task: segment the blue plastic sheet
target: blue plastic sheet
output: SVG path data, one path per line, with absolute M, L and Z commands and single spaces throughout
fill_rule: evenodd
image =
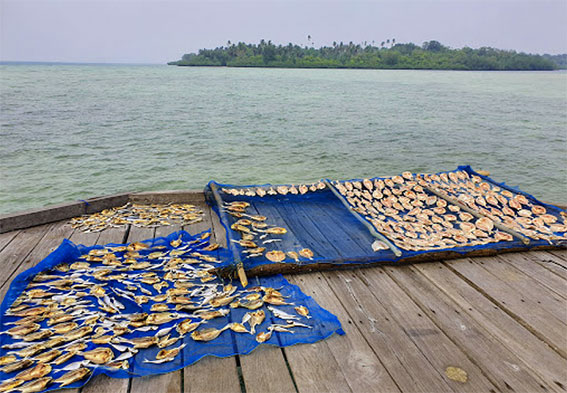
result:
M 244 201 L 251 204 L 246 210 L 247 213 L 267 216 L 266 224 L 285 227 L 288 233 L 274 237 L 282 240 L 274 243 L 265 244 L 257 243 L 269 250 L 296 251 L 304 247 L 310 248 L 314 253 L 314 258 L 309 260 L 302 257 L 298 263 L 288 256 L 283 262 L 273 262 L 262 256 L 250 257 L 245 252 L 245 248 L 236 243 L 230 244 L 238 251 L 246 270 L 277 263 L 305 265 L 315 263 L 329 263 L 338 265 L 361 264 L 384 262 L 394 262 L 424 254 L 432 255 L 449 251 L 464 254 L 477 250 L 485 250 L 530 249 L 534 247 L 551 245 L 547 240 L 532 238 L 528 246 L 517 238 L 510 241 L 500 241 L 477 245 L 463 245 L 447 247 L 440 247 L 424 250 L 403 249 L 399 258 L 390 250 L 373 251 L 371 246 L 375 239 L 366 227 L 362 225 L 334 194 L 327 188 L 302 195 L 282 195 L 248 196 L 245 191 L 251 188 L 276 189 L 276 184 L 234 186 L 211 181 L 205 188 L 206 200 L 218 214 L 219 209 L 213 196 L 211 185 L 215 184 L 219 190 L 228 189 L 242 190 L 241 195 L 234 195 L 220 191 L 223 202 Z M 558 222 L 564 222 L 561 209 L 538 201 L 535 197 L 484 176 L 479 175 L 468 166 L 461 166 L 451 173 L 462 170 L 472 175 L 477 175 L 486 181 L 517 194 L 525 195 L 535 205 L 545 206 L 548 213 L 558 218 Z M 233 238 L 240 239 L 240 234 L 230 228 L 239 218 L 229 215 L 220 221 L 226 230 L 231 232 Z M 363 217 L 372 225 L 371 217 Z M 393 241 L 386 233 L 382 233 L 388 240 Z M 454 213 L 449 210 L 441 216 Z M 222 266 L 229 266 L 232 262 L 228 261 Z M 375 177 L 372 181 L 387 178 Z M 350 182 L 363 180 L 351 178 Z M 566 233 L 556 233 L 564 237 Z M 426 190 L 429 196 L 434 195 Z M 477 222 L 475 217 L 471 222 Z M 385 217 L 387 221 L 393 219 Z M 347 182 L 341 179 L 340 183 Z
M 375 253 L 371 247 L 374 238 L 365 226 L 352 215 L 329 189 L 325 188 L 314 192 L 309 192 L 303 195 L 267 195 L 263 197 L 255 196 L 221 194 L 223 202 L 242 201 L 250 203 L 250 207 L 246 208 L 247 213 L 267 216 L 267 225 L 283 227 L 288 230 L 287 234 L 270 236 L 264 239 L 256 241 L 259 246 L 266 247 L 267 252 L 273 250 L 298 251 L 306 247 L 314 252 L 313 259 L 301 258 L 299 264 L 306 265 L 316 263 L 331 263 L 339 265 L 350 263 L 363 263 L 378 259 L 392 261 L 396 258 L 393 252 L 386 250 Z M 246 269 L 274 263 L 264 256 L 250 257 L 244 253 L 245 248 L 234 242 L 229 246 L 237 249 Z M 258 186 L 235 186 L 210 182 L 205 189 L 205 198 L 217 214 L 219 210 L 211 191 L 211 184 L 216 184 L 218 188 L 245 188 Z M 233 238 L 239 239 L 240 235 L 229 227 L 240 218 L 227 214 L 228 222 L 221 218 L 221 223 L 227 232 L 232 230 Z M 264 244 L 264 240 L 281 239 L 281 241 Z M 297 263 L 288 256 L 284 263 Z M 228 260 L 221 266 L 228 266 L 233 262 Z M 272 185 L 263 185 L 265 189 Z
M 147 349 L 142 349 L 129 360 L 128 370 L 110 368 L 103 365 L 94 367 L 90 378 L 98 374 L 104 374 L 116 378 L 138 377 L 174 371 L 194 363 L 205 356 L 227 357 L 237 354 L 247 354 L 259 345 L 254 335 L 234 332 L 229 329 L 220 334 L 219 338 L 206 342 L 194 341 L 189 334 L 166 349 L 170 349 L 185 344 L 180 354 L 171 361 L 159 364 L 145 363 L 145 359 L 154 360 L 160 348 L 153 346 Z M 335 333 L 344 334 L 337 318 L 322 308 L 310 297 L 301 292 L 297 286 L 289 284 L 281 275 L 253 279 L 245 292 L 238 282 L 229 283 L 236 286 L 236 293 L 241 295 L 251 293 L 258 287 L 277 288 L 288 302 L 294 304 L 274 307 L 289 314 L 297 314 L 294 310 L 295 305 L 302 305 L 308 308 L 311 318 L 300 317 L 300 322 L 307 324 L 312 328 L 291 328 L 295 333 L 274 332 L 266 344 L 281 346 L 287 346 L 302 343 L 312 343 L 326 338 Z M 67 239 L 58 248 L 36 266 L 22 273 L 15 278 L 2 303 L 0 327 L 3 333 L 14 325 L 8 325 L 19 318 L 7 315 L 7 311 L 37 274 L 46 273 L 63 277 L 68 274 L 53 268 L 62 264 L 71 264 L 92 250 L 122 246 L 117 244 L 89 247 L 74 244 Z M 154 272 L 173 289 L 178 279 L 165 278 L 167 264 L 154 269 L 168 258 L 151 259 L 149 255 L 155 252 L 168 252 L 186 247 L 187 252 L 178 257 L 192 259 L 194 252 L 223 261 L 229 260 L 228 250 L 219 248 L 213 251 L 204 251 L 209 244 L 202 234 L 194 236 L 181 230 L 166 237 L 143 241 L 150 247 L 139 252 L 142 256 L 137 262 L 149 262 L 152 266 L 134 273 Z M 105 315 L 109 317 L 145 312 L 151 314 L 150 307 L 156 303 L 152 297 L 158 295 L 158 291 L 150 285 L 145 288 L 153 293 L 148 303 L 139 304 L 117 294 L 112 289 L 126 290 L 128 285 L 125 279 L 100 281 L 81 274 L 79 276 L 96 284 L 103 284 L 107 294 L 120 302 L 125 308 L 118 313 Z M 221 307 L 229 310 L 228 315 L 208 320 L 197 328 L 221 328 L 232 322 L 241 322 L 244 314 L 252 310 L 230 307 Z M 202 319 L 185 315 L 159 326 L 157 330 L 142 332 L 130 326 L 131 332 L 120 337 L 127 339 L 153 335 L 161 329 L 171 327 L 188 317 L 197 322 Z M 265 312 L 266 319 L 256 328 L 256 332 L 266 332 L 269 324 L 286 322 L 276 318 L 265 303 L 260 309 Z M 54 366 L 50 376 L 55 380 L 66 372 L 60 369 L 83 359 L 79 353 L 59 366 Z M 84 312 L 100 311 L 97 299 L 90 294 L 80 299 L 91 301 Z M 95 345 L 87 339 L 88 351 L 97 347 L 111 348 L 116 358 L 121 352 L 109 344 Z M 230 282 L 217 278 L 206 281 L 205 285 L 222 288 Z M 4 333 L 0 337 L 0 346 L 9 345 L 19 341 Z M 201 261 L 190 265 L 189 270 L 215 265 L 215 263 Z M 0 373 L 0 380 L 4 381 L 16 375 L 20 370 L 12 373 Z M 190 279 L 196 289 L 203 284 L 200 279 Z M 79 387 L 87 383 L 85 379 L 66 387 Z M 52 290 L 59 294 L 74 294 L 71 290 Z M 61 385 L 52 382 L 46 390 L 56 389 Z M 203 296 L 197 295 L 191 299 L 197 302 L 203 301 Z M 91 262 L 91 267 L 104 267 L 100 262 Z M 0 349 L 0 357 L 12 351 L 7 349 Z M 168 333 L 173 337 L 180 335 L 173 329 Z M 173 247 L 171 241 L 181 240 L 181 244 Z M 123 252 L 115 252 L 119 259 L 123 259 Z M 46 328 L 47 319 L 41 322 L 41 327 Z M 192 312 L 180 310 L 179 314 L 187 314 Z M 123 342 L 118 345 L 131 346 Z M 66 310 L 73 310 L 72 304 Z M 138 290 L 135 295 L 143 295 Z M 35 288 L 48 288 L 43 285 Z
M 480 174 L 467 165 L 468 166 L 459 166 L 456 170 L 452 171 L 438 172 L 437 176 L 443 173 L 447 174 L 454 172 L 463 171 L 469 174 L 470 177 L 475 176 L 481 179 L 492 187 L 498 189 L 506 190 L 512 193 L 514 197 L 505 197 L 509 201 L 518 195 L 522 195 L 528 200 L 531 205 L 544 207 L 546 210 L 546 214 L 556 217 L 558 223 L 561 222 L 565 222 L 566 211 L 556 206 L 545 203 L 539 200 L 534 196 L 521 190 L 517 187 L 510 186 L 503 182 L 498 182 L 487 176 Z M 550 243 L 545 240 L 530 236 L 528 231 L 528 235 L 533 243 L 533 245 L 545 245 Z M 453 197 L 457 198 L 465 192 L 462 191 L 457 192 L 447 188 L 442 188 L 443 190 Z M 566 238 L 567 231 L 555 231 L 554 234 L 559 237 Z M 437 186 L 441 186 L 443 183 L 435 181 L 431 182 Z M 518 228 L 522 233 L 522 227 Z

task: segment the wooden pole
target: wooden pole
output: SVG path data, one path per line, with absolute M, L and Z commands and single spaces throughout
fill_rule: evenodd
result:
M 478 218 L 487 218 L 492 221 L 494 226 L 504 232 L 508 233 L 513 236 L 521 240 L 524 244 L 529 245 L 531 241 L 526 237 L 518 232 L 500 223 L 493 220 L 489 217 L 470 208 L 463 203 L 457 199 L 444 194 L 437 190 L 427 186 L 423 187 L 438 197 L 458 206 L 469 213 Z
M 248 284 L 248 280 L 244 269 L 243 264 L 238 251 L 233 245 L 232 236 L 229 228 L 227 228 L 228 247 L 231 249 L 235 263 L 236 263 L 237 273 L 242 286 L 244 289 Z M 224 222 L 228 224 L 229 222 L 225 213 L 223 209 L 223 203 L 222 198 L 218 192 L 217 187 L 215 183 L 211 183 L 211 190 L 212 192 L 218 207 L 219 215 Z
M 376 231 L 373 226 L 351 207 L 347 201 L 343 197 L 334 187 L 331 183 L 326 180 L 323 181 L 327 186 L 333 193 L 343 204 L 353 216 L 367 228 L 371 234 L 373 236 L 387 245 L 394 254 L 399 258 L 402 254 L 401 250 L 400 250 L 385 237 Z

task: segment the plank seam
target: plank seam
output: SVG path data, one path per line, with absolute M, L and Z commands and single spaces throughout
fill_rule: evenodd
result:
M 527 273 L 517 267 L 513 262 L 509 261 L 501 256 L 497 254 L 496 258 L 504 263 L 513 270 L 520 273 L 523 276 L 530 278 L 535 281 L 549 291 L 567 301 L 567 293 L 561 293 L 556 290 L 537 278 L 537 275 L 531 276 Z M 567 281 L 566 283 L 566 290 L 567 288 Z
M 412 268 L 412 271 L 421 276 L 432 285 L 437 288 L 451 300 L 451 303 L 456 304 L 465 314 L 470 316 L 470 318 L 476 321 L 475 317 L 471 314 L 468 311 L 465 307 L 460 306 L 458 302 L 438 284 L 419 269 Z M 530 363 L 527 362 L 521 357 L 516 354 L 513 349 L 508 346 L 504 340 L 502 340 L 497 336 L 491 333 L 489 329 L 482 327 L 484 326 L 480 323 L 477 324 L 492 337 L 499 342 L 505 347 L 520 360 L 522 361 L 526 368 L 530 370 L 541 379 L 544 383 L 548 383 L 543 375 L 542 375 L 535 369 L 531 368 Z M 486 315 L 479 309 L 477 309 L 477 312 L 482 313 L 486 318 L 490 317 Z M 553 386 L 553 384 L 549 383 L 549 386 Z M 532 334 L 529 330 L 527 331 Z M 538 339 L 540 337 L 535 337 Z M 543 343 L 546 345 L 548 343 Z M 477 289 L 473 287 L 475 290 Z
M 427 317 L 440 331 L 450 342 L 454 342 L 450 338 L 432 319 L 415 300 L 413 297 L 408 294 L 404 287 L 403 287 L 390 275 L 386 269 L 384 269 L 385 273 L 392 279 L 393 283 L 399 287 L 419 309 L 421 309 Z M 437 371 L 442 381 L 446 383 L 448 386 L 445 375 L 441 373 L 429 358 L 426 353 L 423 352 L 418 342 L 417 342 L 408 334 L 406 334 L 410 341 L 414 343 L 416 347 L 423 356 L 429 363 L 433 369 Z M 370 288 L 365 278 L 360 277 L 361 271 L 356 271 L 357 275 L 361 280 L 368 288 L 370 293 L 377 302 L 381 304 L 384 309 L 388 310 L 388 307 L 382 302 L 378 299 Z M 395 316 L 395 314 L 390 313 L 392 317 L 405 333 L 405 329 L 403 329 L 403 324 Z M 492 384 L 495 389 L 497 386 L 491 379 L 487 377 L 487 380 Z M 469 358 L 465 352 L 456 344 L 454 345 L 464 353 L 465 357 Z M 480 369 L 476 363 L 471 361 L 475 366 Z M 483 374 L 481 369 L 481 373 Z
M 14 234 L 9 241 L 0 249 L 0 252 L 4 250 L 21 232 L 21 230 L 16 230 L 15 236 Z
M 419 308 L 423 311 L 437 328 L 442 332 L 444 336 L 458 348 L 471 363 L 477 367 L 480 372 L 493 386 L 496 390 L 500 390 L 496 382 L 496 378 L 491 378 L 491 375 L 486 373 L 484 369 L 478 364 L 474 357 L 471 356 L 459 343 L 459 342 L 451 338 L 435 320 L 431 315 L 427 307 L 426 307 L 416 300 L 414 296 L 412 296 L 400 282 L 398 282 L 392 274 L 386 270 L 386 273 L 398 286 L 416 305 Z M 457 307 L 462 310 L 462 309 L 457 303 Z M 503 382 L 507 385 L 505 381 Z M 451 300 L 453 304 L 454 302 Z
M 327 283 L 329 287 L 335 296 L 341 306 L 350 319 L 353 321 L 352 326 L 358 330 L 362 338 L 376 357 L 378 361 L 382 366 L 388 375 L 400 392 L 403 392 L 403 390 L 397 382 L 380 357 L 376 351 L 357 324 L 354 322 L 355 318 L 350 314 L 349 310 L 341 300 L 335 291 L 332 284 L 325 275 L 326 274 L 319 273 Z M 400 362 L 406 372 L 407 375 L 410 375 L 404 363 L 398 358 L 396 353 L 394 355 Z
M 240 355 L 236 354 L 235 357 L 236 367 L 241 393 L 247 393 L 245 381 L 243 375 L 240 359 Z M 232 344 L 236 346 L 236 342 L 232 342 L 234 343 Z
M 560 263 L 550 259 L 548 260 L 546 260 L 536 259 L 535 262 L 549 270 L 555 274 L 558 275 L 557 273 L 550 269 L 549 268 L 549 267 L 545 265 L 549 264 L 552 264 L 557 266 L 562 269 L 567 270 L 567 267 L 566 267 Z M 556 256 L 553 252 L 552 255 Z M 559 276 L 562 278 L 564 277 Z
M 480 287 L 443 261 L 444 262 L 440 262 L 445 266 L 474 289 L 485 297 L 496 306 L 498 307 L 531 333 L 547 345 L 559 355 L 567 360 L 567 357 L 557 348 L 549 342 L 547 341 L 545 337 L 529 324 L 506 307 L 505 307 L 481 288 Z
M 55 224 L 48 224 L 48 226 L 39 239 L 29 251 L 23 256 L 18 264 L 14 268 L 11 273 L 4 281 L 0 286 L 0 290 L 4 288 L 7 283 L 9 282 L 13 275 L 24 262 L 36 248 L 40 242 L 44 239 L 48 232 L 49 232 L 53 229 L 54 225 Z
M 466 258 L 476 266 L 479 266 L 483 270 L 493 277 L 500 283 L 501 283 L 515 291 L 518 292 L 511 284 L 505 281 L 498 275 L 489 269 L 488 268 L 484 260 L 479 260 L 468 258 Z M 564 326 L 566 326 L 564 322 L 556 316 L 556 315 L 553 311 L 546 307 L 541 307 L 542 310 L 548 313 L 555 319 Z M 548 295 L 554 295 L 552 293 Z
M 298 387 L 294 376 L 288 360 L 287 357 L 287 356 L 283 347 L 280 347 L 286 366 L 291 377 L 292 382 L 295 390 L 297 393 L 299 393 Z

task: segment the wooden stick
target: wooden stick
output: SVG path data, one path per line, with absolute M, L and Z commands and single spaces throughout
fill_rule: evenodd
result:
M 531 241 L 526 237 L 518 232 L 500 223 L 493 220 L 489 217 L 475 210 L 470 208 L 457 199 L 449 196 L 442 193 L 437 190 L 427 186 L 423 187 L 438 197 L 443 199 L 451 203 L 460 207 L 461 209 L 466 211 L 478 218 L 487 218 L 492 221 L 494 226 L 504 232 L 506 232 L 515 237 L 521 240 L 524 244 L 529 245 Z
M 243 264 L 238 251 L 233 245 L 232 236 L 229 228 L 227 228 L 228 248 L 230 248 L 233 254 L 234 260 L 236 264 L 237 271 L 242 287 L 245 288 L 248 284 L 248 280 L 244 269 Z M 225 213 L 223 209 L 223 203 L 222 198 L 218 192 L 217 187 L 215 183 L 211 183 L 211 189 L 216 202 L 218 206 L 219 215 L 224 222 L 228 224 L 229 222 Z
M 372 236 L 373 236 L 387 245 L 394 254 L 399 258 L 402 254 L 401 250 L 400 250 L 385 237 L 376 231 L 373 226 L 351 207 L 347 201 L 343 197 L 334 187 L 331 183 L 326 180 L 324 182 L 327 186 L 349 211 L 359 221 L 368 229 Z

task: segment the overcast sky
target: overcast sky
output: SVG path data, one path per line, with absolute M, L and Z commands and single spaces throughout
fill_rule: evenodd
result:
M 398 42 L 413 42 L 418 44 L 430 40 L 437 40 L 450 47 L 474 47 L 487 46 L 536 53 L 567 53 L 567 0 L 539 0 L 527 1 L 497 0 L 345 1 L 283 1 L 273 0 L 251 1 L 209 1 L 57 0 L 0 0 L 0 61 L 116 62 L 137 63 L 163 63 L 181 58 L 181 54 L 226 44 L 227 40 L 257 43 L 262 38 L 279 44 L 291 42 L 306 45 L 308 35 L 312 35 L 315 46 L 328 45 L 334 41 L 377 42 L 393 38 Z

